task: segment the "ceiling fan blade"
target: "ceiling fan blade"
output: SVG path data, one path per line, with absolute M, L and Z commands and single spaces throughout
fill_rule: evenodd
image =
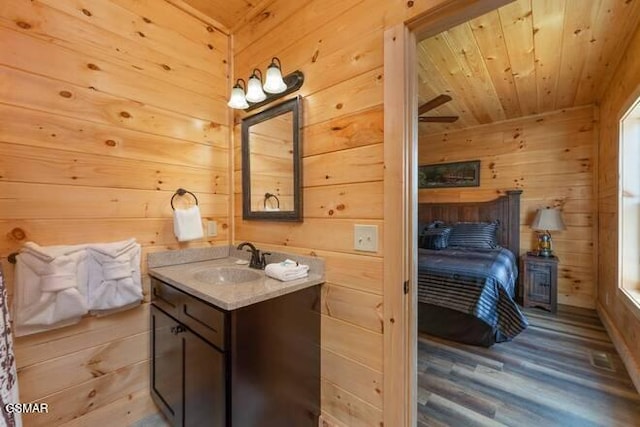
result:
M 419 107 L 418 111 L 418 115 L 421 115 L 447 102 L 451 101 L 452 98 L 448 95 L 442 94 L 428 101 Z
M 458 120 L 459 116 L 442 116 L 438 117 L 432 116 L 428 116 L 424 117 L 420 117 L 418 118 L 420 122 L 426 122 L 445 123 L 452 123 Z

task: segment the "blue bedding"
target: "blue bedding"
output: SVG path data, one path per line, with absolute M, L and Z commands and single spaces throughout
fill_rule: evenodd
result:
M 486 249 L 458 247 L 440 250 L 418 249 L 418 301 L 469 314 L 483 321 L 494 330 L 496 342 L 506 341 L 511 339 L 528 327 L 528 322 L 515 302 L 515 289 L 518 272 L 515 256 L 505 248 Z

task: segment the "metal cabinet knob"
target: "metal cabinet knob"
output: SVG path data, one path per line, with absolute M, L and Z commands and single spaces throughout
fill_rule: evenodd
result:
M 182 325 L 178 325 L 171 327 L 171 329 L 170 330 L 173 335 L 177 335 L 186 331 L 185 327 Z

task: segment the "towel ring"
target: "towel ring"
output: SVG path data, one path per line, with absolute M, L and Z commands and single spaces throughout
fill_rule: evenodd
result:
M 277 207 L 279 210 L 280 206 L 280 202 L 278 198 L 275 194 L 270 193 L 266 192 L 268 193 L 265 193 L 263 205 L 266 210 L 266 205 L 267 201 L 271 198 L 275 198 L 275 199 L 277 202 Z
M 175 209 L 173 202 L 175 197 L 178 196 L 183 196 L 188 193 L 192 196 L 195 200 L 196 205 L 198 205 L 198 200 L 194 193 L 182 188 L 178 188 L 174 194 L 171 199 L 171 206 L 172 210 L 176 210 Z
M 10 253 L 7 258 L 9 263 L 14 264 L 18 263 L 17 262 L 17 258 L 16 258 L 19 253 L 17 252 L 12 252 L 14 253 Z

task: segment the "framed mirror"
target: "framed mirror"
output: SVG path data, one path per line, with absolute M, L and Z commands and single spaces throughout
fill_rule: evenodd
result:
M 243 220 L 302 221 L 301 162 L 300 144 L 301 140 L 301 105 L 300 96 L 269 108 L 242 120 L 242 180 L 243 202 Z

